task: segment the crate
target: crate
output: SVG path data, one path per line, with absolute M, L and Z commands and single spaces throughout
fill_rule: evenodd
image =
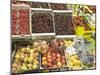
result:
M 45 32 L 44 30 L 43 32 L 39 32 L 37 30 L 35 32 L 32 32 L 32 30 L 34 30 L 34 28 L 31 29 L 32 36 L 48 36 L 48 35 L 52 35 L 52 36 L 55 35 L 54 24 L 53 23 L 52 15 L 54 14 L 52 13 L 52 9 L 43 9 L 43 8 L 31 8 L 31 16 L 35 14 L 40 14 L 40 13 L 44 14 L 45 13 L 51 15 L 52 22 L 51 22 L 52 24 L 51 24 L 52 26 L 51 27 L 52 27 L 52 31 L 51 32 L 50 31 L 48 32 L 48 31 Z M 32 27 L 32 21 L 33 19 L 31 18 L 31 27 Z M 42 28 L 44 28 L 43 26 Z M 36 28 L 35 28 L 36 29 Z
M 12 35 L 12 38 L 17 38 L 15 37 L 20 38 L 30 37 L 31 32 L 30 34 L 31 26 L 30 19 L 31 17 L 30 12 L 31 14 L 30 6 L 29 5 L 19 4 L 13 4 L 12 7 L 12 11 L 13 9 L 18 10 L 22 9 L 22 10 L 26 9 L 29 10 L 29 15 L 28 13 L 29 21 L 28 20 L 29 24 L 28 27 L 29 25 L 29 30 L 28 28 L 29 32 L 28 30 L 27 35 L 26 33 L 24 34 L 19 34 L 21 33 L 15 34 L 17 35 Z M 19 18 L 19 14 L 17 12 L 17 20 Z M 21 25 L 18 25 L 18 20 L 16 21 L 18 26 L 17 27 L 18 27 L 19 26 Z M 19 32 L 19 29 L 17 28 L 18 32 Z

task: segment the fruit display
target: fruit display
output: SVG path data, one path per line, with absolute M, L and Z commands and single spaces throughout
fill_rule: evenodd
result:
M 34 13 L 32 16 L 32 33 L 54 33 L 54 29 L 53 24 L 52 15 L 49 13 Z
M 40 3 L 41 8 L 49 8 L 49 7 L 48 3 Z
M 34 8 L 40 8 L 40 3 L 36 2 L 32 2 L 31 7 Z
M 71 55 L 68 53 L 66 53 L 67 65 L 69 68 L 69 70 L 81 70 L 82 69 L 82 65 L 81 61 L 76 53 L 75 53 Z
M 12 41 L 12 50 L 11 69 L 11 73 L 14 74 L 20 74 L 37 73 L 56 72 L 70 71 L 81 70 L 85 70 L 92 69 L 92 70 L 96 68 L 96 6 L 92 5 L 71 4 L 59 3 L 39 2 L 31 1 L 23 0 L 25 1 L 15 0 L 11 0 L 12 4 L 11 13 L 11 21 Z
M 14 35 L 18 34 L 16 24 L 17 26 L 17 11 L 18 10 L 14 9 L 12 11 L 12 19 L 11 17 L 12 21 L 12 34 Z
M 74 28 L 72 20 L 72 17 L 70 13 L 66 14 L 68 13 L 55 13 L 54 16 L 55 26 L 55 30 L 57 35 L 74 35 Z
M 48 43 L 42 44 L 42 56 L 41 54 L 42 58 L 42 67 L 45 69 L 60 68 L 66 67 L 66 63 L 67 64 L 65 59 L 64 48 L 64 44 L 63 40 L 55 39 L 51 41 L 52 42 L 48 44 L 50 45 L 46 44 Z
M 29 20 L 29 9 L 25 9 L 21 8 L 23 9 L 19 8 L 21 9 L 15 8 L 12 10 L 12 35 L 29 35 L 30 33 L 30 27 L 29 23 L 30 25 Z M 23 5 L 22 7 L 24 7 Z
M 24 1 L 20 1 L 12 0 L 12 4 L 22 4 L 29 5 L 30 3 L 31 2 Z
M 21 47 L 21 44 L 19 48 L 17 48 L 16 53 L 13 59 L 12 66 L 11 65 L 12 69 L 12 73 L 22 73 L 26 71 L 33 70 L 35 70 L 39 68 L 39 52 L 37 48 L 33 46 L 27 45 L 26 47 L 26 45 Z
M 53 10 L 67 10 L 67 8 L 66 4 L 53 3 L 50 4 L 50 5 Z
M 79 27 L 77 26 L 84 27 L 85 30 L 91 30 L 87 24 L 87 23 L 88 22 L 84 21 L 84 17 L 81 16 L 75 17 L 74 16 L 73 21 L 74 27 Z

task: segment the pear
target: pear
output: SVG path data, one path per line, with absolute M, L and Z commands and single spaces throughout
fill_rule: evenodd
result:
M 34 42 L 33 45 L 33 47 L 38 47 L 39 43 L 38 42 Z
M 19 59 L 20 57 L 19 53 L 18 55 L 17 53 L 15 56 L 16 59 Z
M 24 62 L 28 62 L 28 57 L 25 57 L 24 60 Z
M 27 67 L 30 68 L 32 67 L 32 64 L 28 64 Z
M 29 57 L 28 61 L 29 63 L 33 62 L 33 57 Z
M 38 68 L 36 64 L 35 63 L 32 67 L 33 69 L 37 69 Z
M 30 49 L 30 54 L 33 53 L 34 53 L 34 49 Z
M 34 59 L 34 64 L 39 64 L 38 60 Z
M 24 53 L 25 52 L 25 48 L 21 48 L 21 52 Z
M 24 64 L 21 68 L 21 70 L 27 70 L 27 68 Z

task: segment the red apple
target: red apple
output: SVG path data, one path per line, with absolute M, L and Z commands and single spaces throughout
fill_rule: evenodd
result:
M 60 42 L 60 45 L 63 46 L 64 44 L 64 42 Z
M 61 61 L 63 65 L 64 63 L 65 65 L 65 60 L 64 59 Z
M 65 56 L 62 56 L 62 59 L 65 59 Z
M 47 59 L 51 59 L 51 55 L 47 55 Z
M 56 57 L 56 53 L 52 53 L 52 57 Z
M 61 56 L 58 52 L 57 54 L 57 58 L 60 58 Z
M 52 67 L 52 63 L 48 63 L 46 64 L 50 67 Z
M 54 63 L 53 68 L 57 68 L 57 65 L 55 64 Z
M 51 55 L 51 51 L 50 53 L 48 50 L 47 55 Z
M 52 60 L 50 57 L 48 60 L 47 58 L 48 62 L 50 62 L 51 64 Z
M 48 51 L 45 49 L 43 50 L 42 51 L 43 55 L 44 54 Z
M 56 59 L 58 63 L 59 62 L 62 60 L 59 58 Z
M 56 59 L 56 57 L 54 55 L 52 58 L 52 61 L 55 61 Z

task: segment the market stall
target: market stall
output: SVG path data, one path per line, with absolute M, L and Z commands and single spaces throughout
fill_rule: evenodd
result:
M 12 51 L 11 68 L 11 72 L 14 73 L 22 74 L 23 73 L 37 73 L 54 72 L 58 72 L 69 71 L 78 70 L 95 69 L 96 67 L 96 40 L 95 36 L 96 32 L 96 8 L 95 6 L 87 5 L 64 4 L 60 3 L 54 3 L 26 1 L 19 1 L 16 0 L 12 1 L 11 23 L 12 31 Z

